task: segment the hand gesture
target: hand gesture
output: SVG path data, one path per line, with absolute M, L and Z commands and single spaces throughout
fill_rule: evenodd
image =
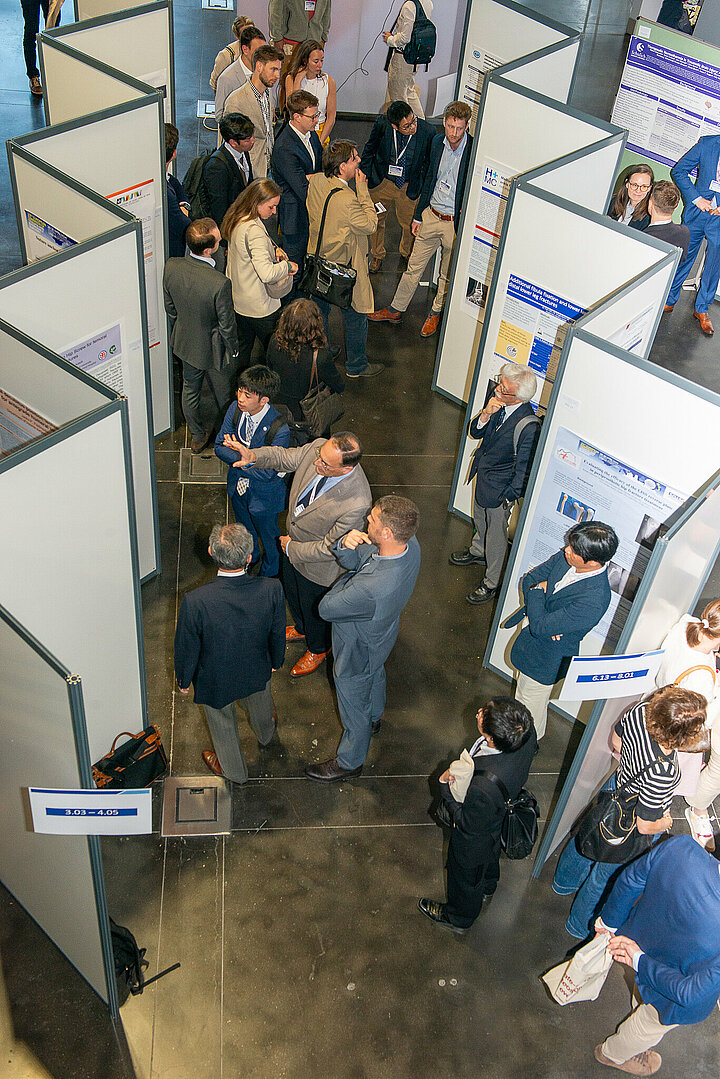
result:
M 500 410 L 500 408 L 504 407 L 502 402 L 497 397 L 492 396 L 483 409 L 482 414 L 488 418 Z
M 357 529 L 353 529 L 345 535 L 342 540 L 342 547 L 351 550 L 356 549 L 360 544 L 365 543 L 370 544 L 371 542 L 367 534 Z
M 289 274 L 293 275 L 297 274 L 299 269 L 298 264 L 288 260 L 289 270 Z
M 608 945 L 608 949 L 615 961 L 632 965 L 634 956 L 642 950 L 636 942 L 624 936 L 619 935 L 615 935 L 610 938 Z
M 355 174 L 356 183 L 367 184 L 367 177 L 365 173 L 358 167 Z
M 391 31 L 383 31 L 382 36 L 385 43 L 387 44 L 388 40 L 391 35 Z
M 233 467 L 244 467 L 252 463 L 256 460 L 256 456 L 254 452 L 242 444 L 238 439 L 231 435 L 226 434 L 223 441 L 223 445 L 231 449 L 239 455 L 240 460 L 233 463 Z
M 287 254 L 282 248 L 276 247 L 275 251 L 276 253 L 276 261 L 289 261 L 289 258 Z
M 715 209 L 711 200 L 709 200 L 703 197 L 697 200 L 696 205 L 702 212 L 708 212 L 712 213 Z

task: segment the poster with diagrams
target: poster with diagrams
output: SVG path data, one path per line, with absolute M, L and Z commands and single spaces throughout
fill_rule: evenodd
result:
M 124 363 L 121 326 L 117 323 L 77 342 L 59 353 L 70 363 L 101 381 L 119 395 L 127 396 L 128 374 Z
M 27 252 L 29 261 L 36 261 L 67 249 L 75 245 L 77 241 L 39 216 L 26 209 L 25 214 L 27 229 Z
M 509 188 L 513 173 L 508 167 L 489 159 L 481 160 L 475 171 L 481 178 L 478 202 L 475 217 L 475 226 L 467 262 L 465 296 L 465 308 L 481 321 L 484 314 L 507 203 Z
M 141 221 L 144 247 L 144 261 L 146 285 L 147 323 L 149 347 L 153 348 L 160 343 L 159 330 L 159 317 L 154 244 L 154 222 L 156 209 L 153 178 L 140 182 L 122 190 L 110 193 L 106 197 L 126 210 Z
M 481 99 L 485 76 L 489 72 L 507 62 L 508 57 L 502 57 L 478 45 L 473 45 L 470 50 L 461 89 L 461 99 L 472 108 L 471 131 L 474 131 Z

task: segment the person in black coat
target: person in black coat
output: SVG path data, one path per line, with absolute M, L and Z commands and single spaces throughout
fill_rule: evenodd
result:
M 317 379 L 335 393 L 343 393 L 344 382 L 334 362 L 339 349 L 328 348 L 321 314 L 316 302 L 301 297 L 283 309 L 276 331 L 269 344 L 266 359 L 268 366 L 279 375 L 281 384 L 280 392 L 274 398 L 275 404 L 282 404 L 289 408 L 296 422 L 302 422 L 304 418 L 299 401 L 306 396 L 309 390 L 312 368 L 313 353 L 317 348 Z M 324 438 L 330 434 L 329 429 L 321 433 Z
M 407 102 L 400 100 L 391 103 L 385 115 L 378 116 L 363 150 L 360 169 L 367 175 L 370 197 L 387 208 L 394 206 L 397 219 L 402 231 L 400 255 L 409 259 L 413 244 L 411 226 L 429 162 L 431 144 L 436 134 L 435 128 L 423 119 L 418 119 Z M 379 214 L 377 231 L 370 237 L 371 255 L 370 273 L 378 272 L 386 253 L 384 241 L 386 214 Z
M 463 799 L 452 769 L 459 770 L 460 762 L 454 764 L 440 776 L 441 796 L 453 821 L 447 860 L 447 904 L 422 897 L 418 902 L 419 910 L 437 924 L 460 934 L 465 933 L 480 913 L 485 899 L 493 895 L 499 882 L 500 835 L 505 813 L 504 799 L 498 787 L 484 772 L 492 773 L 503 782 L 511 799 L 516 798 L 527 779 L 532 761 L 537 751 L 537 741 L 531 715 L 526 707 L 510 697 L 495 697 L 477 712 L 477 723 L 480 736 L 469 752 L 474 764 L 474 771 Z
M 308 190 L 308 176 L 322 171 L 322 145 L 315 129 L 318 117 L 318 97 L 306 91 L 299 89 L 288 96 L 286 104 L 291 118 L 279 133 L 275 141 L 271 159 L 272 174 L 282 191 L 278 212 L 279 227 L 282 237 L 282 244 L 290 259 L 298 264 L 299 270 L 294 282 L 300 281 L 309 238 L 309 222 L 306 202 Z
M 249 154 L 254 144 L 254 125 L 250 119 L 239 113 L 229 113 L 220 120 L 219 128 L 223 143 L 208 159 L 203 168 L 202 181 L 208 213 L 219 227 L 228 209 L 245 188 L 254 179 Z
M 190 207 L 190 201 L 180 181 L 167 171 L 168 247 L 169 257 L 178 257 L 182 258 L 185 254 L 185 234 L 190 223 L 189 211 Z M 165 145 L 166 169 L 176 159 L 179 136 L 178 130 L 173 124 L 165 123 L 164 127 L 165 135 Z
M 270 686 L 271 672 L 283 665 L 285 653 L 285 603 L 281 583 L 275 578 L 247 576 L 246 570 L 252 555 L 253 539 L 242 524 L 215 525 L 210 535 L 208 552 L 218 567 L 218 575 L 213 581 L 185 594 L 180 608 L 175 635 L 175 673 L 180 692 L 188 695 L 190 684 L 195 688 L 195 702 L 203 705 L 215 751 L 203 751 L 203 760 L 211 771 L 239 785 L 248 779 L 247 767 L 240 743 L 235 712 L 235 701 L 239 701 L 248 711 L 251 725 L 262 748 L 275 740 L 276 720 Z

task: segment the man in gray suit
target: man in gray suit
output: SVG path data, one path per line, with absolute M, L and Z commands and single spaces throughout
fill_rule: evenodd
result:
M 212 256 L 217 252 L 220 241 L 220 232 L 212 218 L 201 218 L 191 223 L 186 233 L 186 241 L 190 254 L 180 258 L 170 258 L 165 266 L 164 279 L 165 307 L 171 322 L 170 341 L 174 356 L 181 362 L 183 374 L 182 407 L 190 432 L 192 453 L 200 453 L 214 434 L 218 421 L 224 414 L 235 391 L 239 350 L 236 321 L 230 280 L 215 268 Z M 202 421 L 200 403 L 202 385 L 206 376 L 215 403 L 215 414 L 209 427 Z
M 369 484 L 359 463 L 363 450 L 358 437 L 350 432 L 341 432 L 328 439 L 318 439 L 301 447 L 287 449 L 275 446 L 250 449 L 236 441 L 231 444 L 244 468 L 257 463 L 260 467 L 294 473 L 287 514 L 287 534 L 279 536 L 283 554 L 281 572 L 286 598 L 295 623 L 286 630 L 286 641 L 305 641 L 307 650 L 290 672 L 294 678 L 312 673 L 321 665 L 330 650 L 330 626 L 318 612 L 319 602 L 343 572 L 333 550 L 335 543 L 349 531 L 363 527 L 372 502 Z
M 360 774 L 367 755 L 371 736 L 379 730 L 385 705 L 385 664 L 398 636 L 400 616 L 412 593 L 420 567 L 420 548 L 415 536 L 418 520 L 417 506 L 407 498 L 389 494 L 377 500 L 368 518 L 367 532 L 352 530 L 334 545 L 333 552 L 341 566 L 348 571 L 320 601 L 319 612 L 332 626 L 333 670 L 339 710 L 344 732 L 336 757 L 304 769 L 308 778 L 315 781 L 332 782 Z

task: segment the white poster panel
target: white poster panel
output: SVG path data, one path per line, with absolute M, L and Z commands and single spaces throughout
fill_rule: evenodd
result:
M 88 61 L 84 55 L 41 33 L 38 38 L 38 60 L 44 85 L 48 124 L 59 124 L 93 112 L 114 107 L 128 101 L 142 98 L 147 91 L 137 85 L 133 85 L 119 72 L 99 67 L 94 61 Z

